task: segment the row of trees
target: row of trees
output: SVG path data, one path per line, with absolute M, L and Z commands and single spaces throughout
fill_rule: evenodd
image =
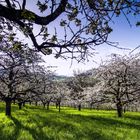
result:
M 79 89 L 79 92 L 75 91 L 81 95 L 78 96 L 77 94 L 76 98 L 81 97 L 79 98 L 84 100 L 80 100 L 80 104 L 84 104 L 86 103 L 91 108 L 94 106 L 99 106 L 104 105 L 108 106 L 112 109 L 116 109 L 117 111 L 118 117 L 122 117 L 123 115 L 123 111 L 125 112 L 129 107 L 134 106 L 139 108 L 140 100 L 140 55 L 138 52 L 138 54 L 126 56 L 116 55 L 117 54 L 112 54 L 110 59 L 105 62 L 104 62 L 96 69 L 91 70 L 83 74 L 79 74 L 75 75 L 75 79 L 80 84 L 81 89 L 83 90 Z
M 41 64 L 43 61 L 37 51 L 29 48 L 29 47 L 22 44 L 22 42 L 15 41 L 15 38 L 11 40 L 10 39 L 11 36 L 7 36 L 10 38 L 4 37 L 3 37 L 0 43 L 0 95 L 0 99 L 5 102 L 6 106 L 6 115 L 11 116 L 11 104 L 16 102 L 19 106 L 20 109 L 25 103 L 26 102 L 36 102 L 36 104 L 40 101 L 43 105 L 45 107 L 47 103 L 47 107 L 49 110 L 49 105 L 52 100 L 59 106 L 59 111 L 60 109 L 60 104 L 61 102 L 68 90 L 65 85 L 65 83 L 57 82 L 59 81 L 54 80 L 54 74 L 50 71 L 45 69 Z
M 76 106 L 80 111 L 83 104 L 91 108 L 96 105 L 105 104 L 110 104 L 115 106 L 114 109 L 117 109 L 118 116 L 121 117 L 124 109 L 130 105 L 139 104 L 140 96 L 140 65 L 139 54 L 132 56 L 126 56 L 112 55 L 111 59 L 97 68 L 84 73 L 78 72 L 78 71 L 74 73 L 74 77 L 68 78 L 62 81 L 58 80 L 54 78 L 54 73 L 45 69 L 41 64 L 42 60 L 40 55 L 34 50 L 24 45 L 20 42 L 12 39 L 7 41 L 6 39 L 10 39 L 11 35 L 9 38 L 2 38 L 0 45 L 0 85 L 1 83 L 0 92 L 0 99 L 6 103 L 6 115 L 11 116 L 11 102 L 17 102 L 20 108 L 26 102 L 34 102 L 36 103 L 41 102 L 45 108 L 46 104 L 48 109 L 51 102 L 55 103 L 60 109 L 61 103 L 65 103 L 65 105 L 69 105 Z
M 134 55 L 124 56 L 113 54 L 112 53 L 111 58 L 102 64 L 96 69 L 91 70 L 84 73 L 75 73 L 74 77 L 68 84 L 71 89 L 70 96 L 71 101 L 75 100 L 75 102 L 80 111 L 82 105 L 87 105 L 91 108 L 95 106 L 100 106 L 102 105 L 110 107 L 112 109 L 116 109 L 117 111 L 118 117 L 122 117 L 124 112 L 133 106 L 137 106 L 138 110 L 140 108 L 139 103 L 140 105 L 140 55 L 139 53 Z
M 56 92 L 53 92 L 56 94 L 51 94 L 53 97 L 51 95 L 52 100 L 48 100 L 59 104 L 59 108 L 62 101 L 65 105 L 71 105 L 78 108 L 80 111 L 82 106 L 90 108 L 95 107 L 102 106 L 102 105 L 110 107 L 112 109 L 116 109 L 117 111 L 118 117 L 122 117 L 124 112 L 130 108 L 130 107 L 135 106 L 139 107 L 140 101 L 140 58 L 139 60 L 140 55 L 139 54 L 127 56 L 123 56 L 113 54 L 110 59 L 102 64 L 96 69 L 91 70 L 84 73 L 82 73 L 78 71 L 74 73 L 74 77 L 72 77 L 63 81 L 59 82 L 59 84 L 54 83 L 55 87 L 57 84 Z M 50 92 L 46 94 L 45 94 L 48 99 L 48 95 L 50 96 Z M 49 91 L 53 91 L 55 89 L 54 87 Z M 47 88 L 47 92 L 48 90 L 50 88 Z M 107 109 L 107 107 L 104 108 Z
M 35 74 L 33 74 L 33 67 L 36 67 L 41 59 L 41 57 L 33 50 L 25 46 L 24 45 L 23 47 L 21 42 L 5 40 L 11 38 L 3 38 L 0 43 L 0 85 L 1 83 L 0 92 L 0 97 L 6 104 L 6 115 L 11 115 L 11 104 L 12 102 L 17 100 L 19 102 L 21 101 L 23 96 L 26 96 L 26 93 L 29 93 L 34 91 L 35 87 Z
M 123 109 L 124 109 L 131 104 L 137 104 L 137 106 L 140 102 L 140 61 L 139 57 L 140 58 L 139 54 L 131 56 L 128 57 L 126 56 L 113 55 L 110 61 L 105 64 L 100 66 L 98 75 L 100 80 L 100 87 L 101 91 L 100 92 L 104 93 L 104 97 L 108 99 L 111 102 L 115 104 L 117 109 L 118 115 L 120 118 L 122 115 Z

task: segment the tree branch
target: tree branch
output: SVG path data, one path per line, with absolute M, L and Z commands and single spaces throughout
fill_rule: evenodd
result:
M 25 9 L 26 4 L 26 0 L 23 0 L 22 7 L 22 9 Z
M 51 22 L 53 21 L 62 14 L 65 10 L 66 5 L 68 0 L 61 0 L 61 1 L 58 7 L 54 12 L 49 15 L 45 17 L 38 16 L 38 15 L 31 11 L 27 10 L 18 10 L 11 8 L 13 9 L 10 9 L 0 4 L 0 16 L 5 17 L 5 18 L 15 22 L 21 20 L 25 19 L 25 20 L 29 21 L 31 20 L 33 22 L 36 24 L 43 25 L 47 25 Z M 28 14 L 33 16 L 33 18 L 32 19 L 28 19 L 30 18 L 28 16 L 24 16 L 24 14 L 22 13 L 26 12 Z M 24 8 L 25 4 L 22 5 L 23 7 Z M 24 1 L 25 3 L 25 0 Z
M 11 4 L 9 0 L 5 0 L 8 7 L 8 8 L 12 8 Z

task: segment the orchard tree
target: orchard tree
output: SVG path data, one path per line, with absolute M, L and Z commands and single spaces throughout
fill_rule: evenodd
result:
M 37 62 L 40 57 L 32 50 L 27 47 L 24 47 L 20 48 L 19 46 L 23 45 L 20 43 L 22 42 L 8 42 L 3 40 L 0 44 L 0 81 L 1 85 L 0 90 L 0 97 L 6 104 L 6 115 L 11 116 L 11 102 L 21 98 L 21 96 L 25 95 L 30 91 L 34 89 L 34 86 L 32 86 L 33 81 L 30 75 L 31 71 L 30 70 L 31 67 L 33 62 L 37 63 Z M 15 46 L 19 45 L 18 46 L 18 47 Z
M 104 95 L 102 91 L 101 90 L 100 84 L 98 83 L 96 84 L 92 87 L 89 87 L 84 90 L 84 91 L 86 94 L 85 101 L 89 106 L 90 110 L 91 109 L 96 107 L 97 108 L 101 105 L 105 103 L 107 103 L 111 100 L 106 98 L 108 97 L 104 97 Z
M 104 97 L 104 95 L 101 89 L 102 89 L 102 85 L 100 79 L 97 75 L 99 74 L 99 72 L 98 68 L 93 68 L 95 69 L 92 69 L 85 72 L 87 73 L 89 78 L 88 78 L 87 82 L 88 80 L 87 89 L 86 87 L 84 91 L 86 94 L 85 100 L 88 105 L 89 105 L 90 109 L 97 107 L 97 108 L 101 105 L 105 103 L 111 102 L 110 101 L 110 99 L 106 97 Z
M 36 87 L 34 91 L 37 93 L 39 93 L 35 95 L 32 101 L 35 101 L 37 106 L 37 102 L 40 101 L 41 101 L 45 109 L 45 107 L 47 103 L 47 108 L 49 111 L 49 106 L 52 99 L 54 95 L 54 92 L 55 86 L 53 81 L 54 73 L 49 70 L 46 70 L 48 69 L 42 66 L 37 66 L 39 67 L 35 67 L 34 71 L 34 75 L 33 75 L 35 78 L 36 83 L 35 87 Z
M 110 27 L 110 23 L 113 19 L 113 17 L 117 17 L 123 15 L 130 24 L 129 18 L 129 14 L 139 15 L 140 9 L 140 2 L 137 0 L 94 0 L 96 1 L 90 0 L 36 0 L 32 1 L 22 0 L 0 0 L 0 29 L 2 32 L 0 38 L 4 38 L 5 31 L 16 31 L 17 36 L 22 34 L 29 38 L 34 46 L 37 50 L 49 55 L 50 54 L 54 54 L 56 58 L 60 57 L 76 59 L 79 61 L 86 58 L 86 56 L 91 52 L 90 48 L 94 50 L 94 45 L 99 45 L 105 43 L 109 44 L 114 45 L 114 44 L 108 41 L 108 35 L 114 30 Z M 139 25 L 140 23 L 138 22 L 135 24 Z M 13 35 L 11 32 L 11 40 Z M 72 55 L 64 55 L 68 53 Z M 55 26 L 56 22 L 58 24 Z M 54 32 L 53 30 L 52 26 L 54 28 Z
M 54 99 L 53 97 L 55 104 L 56 102 L 56 106 L 58 106 L 59 110 L 60 113 L 61 107 L 61 103 L 65 101 L 65 103 L 67 99 L 68 100 L 70 93 L 70 91 L 65 82 L 66 81 L 61 81 L 57 80 L 59 81 L 55 81 L 54 85 L 55 83 L 55 92 Z
M 23 94 L 19 94 L 16 100 L 17 100 L 17 103 L 19 107 L 19 109 L 21 109 L 23 108 L 21 107 L 26 105 L 24 104 L 28 102 L 31 106 L 31 103 L 35 101 L 36 103 L 36 101 L 40 101 L 38 96 L 41 94 L 38 92 L 37 91 L 36 87 L 37 89 L 36 84 L 38 84 L 34 82 L 34 79 L 32 79 L 32 83 L 30 83 L 30 89 L 27 93 L 22 95 Z
M 91 84 L 90 79 L 87 73 L 84 73 L 79 71 L 75 71 L 74 73 L 74 77 L 69 80 L 67 84 L 71 92 L 70 97 L 71 95 L 71 100 L 73 100 L 77 106 L 79 111 L 81 110 L 81 106 L 84 101 L 85 101 L 86 93 L 84 91 L 85 87 L 86 88 Z
M 29 68 L 30 74 L 29 72 L 28 78 L 30 78 L 30 87 L 34 87 L 32 88 L 28 91 L 28 94 L 23 94 L 25 95 L 19 94 L 17 97 L 17 102 L 20 110 L 22 107 L 22 105 L 25 106 L 25 103 L 28 102 L 29 102 L 30 105 L 33 102 L 35 102 L 37 106 L 37 102 L 39 101 L 39 95 L 41 95 L 40 91 L 39 90 L 42 83 L 41 84 L 38 78 L 38 77 L 40 74 L 40 70 L 44 69 L 43 68 L 42 66 L 38 65 L 37 61 L 38 62 L 42 62 L 41 58 L 37 59 L 39 60 L 36 59 L 36 62 L 31 61 L 30 63 L 31 65 Z M 32 57 L 31 59 L 33 59 Z
M 132 103 L 140 99 L 138 99 L 140 95 L 140 64 L 139 53 L 138 55 L 132 56 L 126 57 L 128 56 L 123 56 L 113 55 L 112 59 L 106 64 L 101 66 L 99 69 L 99 78 L 101 82 L 101 91 L 104 93 L 104 97 L 110 98 L 111 99 L 113 103 L 115 103 L 117 109 L 118 117 L 122 117 L 123 113 L 123 109 L 125 105 Z
M 47 81 L 45 81 L 42 85 L 41 83 L 41 88 L 42 88 L 40 92 L 40 96 L 39 94 L 38 99 L 42 102 L 44 109 L 47 104 L 47 110 L 49 110 L 49 108 L 50 104 L 55 97 L 55 85 L 52 81 L 48 81 L 48 78 Z

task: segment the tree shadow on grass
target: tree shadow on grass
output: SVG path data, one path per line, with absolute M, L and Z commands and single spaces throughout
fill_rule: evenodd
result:
M 39 114 L 29 119 L 33 119 L 31 121 L 35 123 L 40 130 L 38 131 L 37 132 L 35 128 L 26 127 L 28 126 L 21 124 L 21 122 L 17 119 L 14 117 L 12 117 L 12 119 L 15 125 L 16 125 L 14 137 L 17 139 L 20 133 L 21 128 L 22 129 L 27 131 L 31 134 L 34 139 L 35 140 L 62 140 L 62 138 L 65 140 L 103 140 L 110 140 L 107 138 L 101 133 L 97 131 L 92 130 L 92 127 L 91 129 L 87 129 L 79 123 L 85 118 L 78 117 L 76 115 L 76 120 L 78 120 L 78 122 L 75 122 L 75 118 L 73 121 L 73 117 L 75 116 L 72 117 L 61 114 L 57 113 L 59 114 L 54 113 L 56 114 L 49 114 L 51 115 L 44 117 L 46 116 L 39 115 Z M 43 131 L 42 127 L 43 128 L 45 128 L 50 129 L 52 134 L 45 134 L 48 132 Z M 73 137 L 68 137 L 71 136 Z M 41 120 L 41 124 L 40 122 Z
M 135 129 L 140 130 L 140 124 L 136 124 L 125 121 L 126 122 L 122 121 L 121 122 L 121 118 L 118 119 L 114 118 L 115 119 L 109 118 L 95 117 L 89 117 L 90 119 L 95 120 L 102 124 L 109 126 L 114 126 L 112 125 L 117 126 L 126 126 L 126 127 Z M 124 119 L 123 117 L 122 119 Z
M 134 135 L 138 135 L 138 131 L 139 133 L 140 131 L 140 123 L 135 122 L 132 120 L 131 122 L 131 120 L 124 117 L 124 118 L 111 117 L 111 118 L 96 116 L 85 116 L 77 114 L 75 115 L 70 114 L 66 114 L 66 115 L 64 119 L 66 119 L 67 117 L 68 121 L 70 117 L 72 121 L 81 124 L 82 127 L 86 127 L 87 128 L 83 130 L 83 134 L 85 132 L 87 132 L 91 139 L 93 135 L 93 140 L 94 140 L 94 134 L 92 134 L 92 132 L 96 132 L 96 128 L 99 133 L 100 131 L 100 136 L 104 136 L 103 137 L 98 139 L 99 140 L 106 140 L 104 139 L 110 140 L 114 140 L 115 138 L 115 134 L 118 138 L 115 139 L 119 139 L 119 134 L 116 133 L 120 133 L 121 137 L 124 137 L 121 139 L 124 139 L 127 131 L 128 133 L 131 130 L 135 130 L 136 134 Z M 136 118 L 132 118 L 134 119 L 138 119 L 137 116 Z M 89 125 L 91 126 L 88 127 L 88 125 Z M 88 131 L 85 130 L 87 129 Z M 140 136 L 136 136 L 138 137 Z M 87 127 L 86 125 L 87 124 Z
M 115 117 L 111 118 L 113 117 L 110 118 L 98 116 L 85 116 L 77 114 L 75 115 L 70 114 L 66 114 L 66 116 L 72 118 L 74 122 L 75 121 L 76 121 L 78 120 L 82 122 L 88 122 L 90 121 L 91 123 L 95 121 L 98 123 L 96 124 L 100 124 L 108 126 L 117 126 L 115 127 L 120 126 L 125 126 L 131 128 L 140 130 L 140 123 L 138 124 L 131 123 L 130 121 L 128 122 L 123 120 L 126 118 L 126 119 L 128 118 L 133 120 L 140 121 L 140 117 L 138 116 L 127 116 L 123 118 L 124 117 L 120 118 Z
M 50 139 L 45 135 L 44 134 L 42 130 L 41 129 L 38 131 L 37 132 L 35 128 L 31 128 L 23 125 L 19 120 L 14 117 L 11 117 L 11 118 L 13 121 L 15 125 L 15 133 L 13 135 L 14 139 L 13 140 L 19 139 L 18 138 L 20 133 L 20 130 L 24 130 L 29 132 L 32 136 L 34 140 L 52 140 Z
M 68 115 L 70 117 L 74 116 L 74 118 L 72 119 L 76 118 L 75 116 L 79 116 L 79 118 L 82 118 L 81 121 L 85 118 L 87 120 L 96 120 L 103 123 L 108 124 L 118 124 L 118 123 L 132 127 L 137 129 L 138 128 L 139 130 L 140 124 L 137 124 L 137 125 L 132 122 L 131 124 L 130 121 L 130 120 L 139 121 L 140 121 L 140 115 L 132 115 L 134 114 L 128 115 L 124 115 L 124 117 L 120 118 L 116 117 L 115 113 L 114 115 L 115 112 L 109 111 L 103 111 L 103 112 L 99 110 L 99 113 L 98 111 L 91 113 L 93 114 L 89 113 L 89 115 L 75 114 L 71 114 L 68 112 L 63 111 L 63 114 Z M 128 121 L 122 121 L 126 119 L 125 118 L 128 119 L 126 118 L 131 119 L 127 122 Z M 100 114 L 104 114 L 102 115 L 100 117 Z M 83 111 L 79 112 L 82 113 L 82 112 Z M 109 113 L 109 117 L 108 115 Z
M 26 131 L 31 135 L 34 140 L 114 140 L 112 135 L 110 138 L 104 131 L 107 132 L 107 130 L 112 129 L 112 127 L 117 128 L 115 127 L 124 128 L 130 128 L 140 130 L 140 125 L 132 123 L 129 120 L 128 122 L 123 120 L 123 119 L 124 118 L 120 119 L 113 117 L 110 118 L 98 116 L 94 115 L 95 116 L 85 116 L 78 114 L 69 114 L 64 112 L 60 113 L 59 113 L 55 111 L 49 111 L 43 112 L 46 110 L 34 110 L 24 109 L 22 114 L 19 110 L 19 112 L 16 112 L 16 116 L 12 117 L 11 119 L 14 125 L 14 130 L 12 134 L 7 136 L 6 135 L 2 130 L 0 127 L 0 134 L 3 135 L 2 140 L 14 140 L 18 139 L 21 135 L 21 130 Z M 34 124 L 34 127 L 29 125 Z
M 43 116 L 41 113 L 40 115 L 36 114 L 36 117 L 32 117 L 33 122 L 37 122 L 36 123 L 40 128 L 47 127 L 52 129 L 50 130 L 54 130 L 56 135 L 60 133 L 58 132 L 63 132 L 64 134 L 64 138 L 66 133 L 71 133 L 69 134 L 73 135 L 73 139 L 71 137 L 71 140 L 77 140 L 83 139 L 88 140 L 110 140 L 114 137 L 110 137 L 109 139 L 108 135 L 102 133 L 102 131 L 104 131 L 104 129 L 108 129 L 106 131 L 110 129 L 112 129 L 112 127 L 117 128 L 124 128 L 140 130 L 140 124 L 131 123 L 130 121 L 126 121 L 122 120 L 125 118 L 121 118 L 111 117 L 111 118 L 96 116 L 97 115 L 91 116 L 85 116 L 78 114 L 69 114 L 62 112 L 64 113 L 58 113 L 55 111 L 49 111 L 47 116 Z M 41 120 L 42 122 L 41 126 L 38 121 Z M 54 136 L 53 139 L 55 139 Z M 57 139 L 59 139 L 58 137 Z
M 125 118 L 128 118 L 135 121 L 139 121 L 139 125 L 140 123 L 140 116 L 125 116 Z
M 83 118 L 77 118 L 79 122 L 76 122 L 75 119 L 73 121 L 73 117 L 67 116 L 59 113 L 57 114 L 52 114 L 48 117 L 43 117 L 40 115 L 39 115 L 35 118 L 34 123 L 36 120 L 36 122 L 40 119 L 42 122 L 42 126 L 39 126 L 43 128 L 44 127 L 51 128 L 51 129 L 55 134 L 55 136 L 53 136 L 53 139 L 61 140 L 61 137 L 60 139 L 59 134 L 62 133 L 63 135 L 64 140 L 95 140 L 109 140 L 109 139 L 104 137 L 104 135 L 99 132 L 95 131 L 91 129 L 87 129 L 83 127 L 80 123 Z M 72 138 L 68 137 L 67 134 L 73 135 L 72 136 Z

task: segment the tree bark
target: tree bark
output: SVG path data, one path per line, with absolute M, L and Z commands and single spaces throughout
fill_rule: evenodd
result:
M 6 116 L 11 116 L 11 105 L 12 99 L 8 97 L 5 99 L 6 106 L 5 111 Z
M 25 102 L 23 102 L 23 107 L 25 107 Z
M 22 108 L 22 102 L 19 102 L 18 104 L 20 111 Z
M 35 106 L 39 105 L 38 104 L 38 102 L 35 102 Z
M 45 108 L 46 104 L 47 103 L 43 103 L 43 108 Z
M 49 108 L 50 102 L 47 102 L 47 110 L 49 110 Z
M 81 111 L 81 104 L 79 104 L 78 107 L 78 111 Z
M 123 107 L 120 101 L 119 103 L 118 101 L 117 106 L 117 111 L 118 117 L 122 117 L 123 115 Z
M 126 113 L 126 106 L 124 106 L 123 113 Z
M 13 103 L 14 104 L 16 104 L 16 100 L 14 98 Z
M 61 103 L 59 102 L 58 104 L 59 108 L 59 112 L 60 114 L 61 107 Z
M 93 105 L 94 104 L 90 103 L 90 110 L 92 110 Z

